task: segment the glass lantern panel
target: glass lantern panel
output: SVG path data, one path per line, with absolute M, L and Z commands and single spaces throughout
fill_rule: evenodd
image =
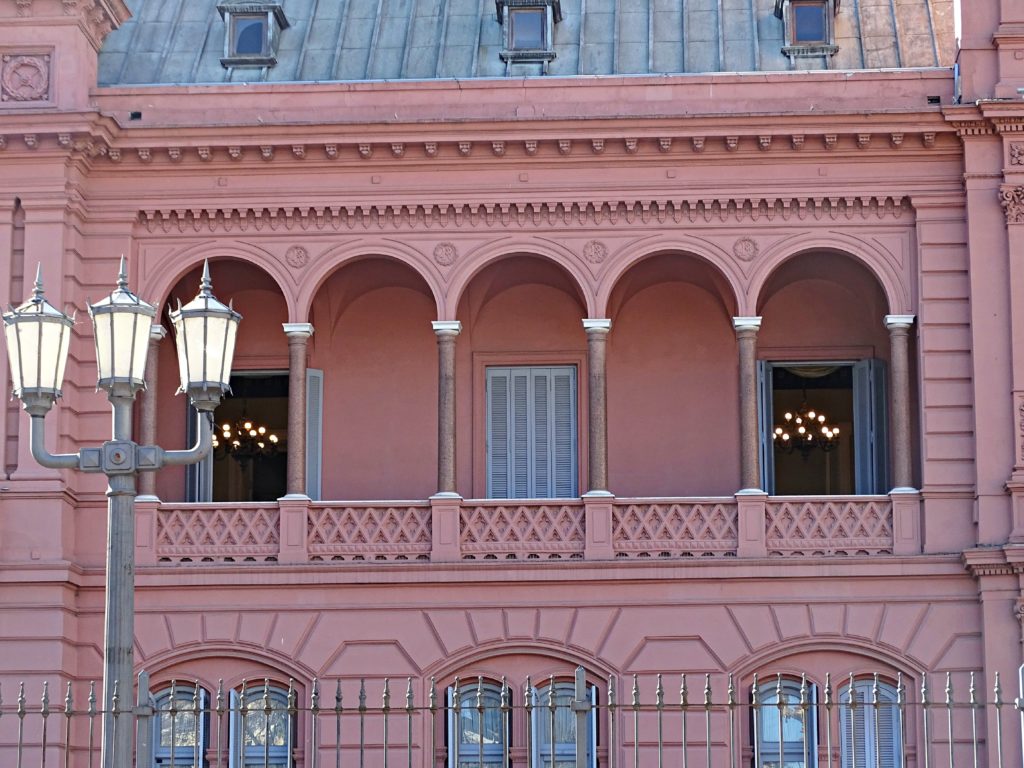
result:
M 5 333 L 6 337 L 11 378 L 15 393 L 19 392 L 24 385 L 24 375 L 22 369 L 24 361 L 19 342 L 19 330 L 16 323 L 5 324 Z M 20 341 L 24 342 L 26 335 L 22 333 Z

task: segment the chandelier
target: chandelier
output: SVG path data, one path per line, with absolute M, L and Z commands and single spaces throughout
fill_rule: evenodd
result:
M 813 449 L 820 448 L 824 453 L 832 450 L 839 443 L 839 427 L 830 425 L 825 414 L 809 409 L 805 400 L 796 413 L 787 411 L 783 415 L 783 422 L 775 426 L 773 432 L 773 443 L 777 451 L 788 453 L 798 450 L 805 459 Z
M 216 458 L 230 456 L 243 463 L 253 459 L 271 456 L 277 453 L 280 439 L 264 425 L 252 420 L 243 413 L 242 417 L 232 424 L 227 422 L 220 425 L 220 434 L 213 436 L 213 446 Z

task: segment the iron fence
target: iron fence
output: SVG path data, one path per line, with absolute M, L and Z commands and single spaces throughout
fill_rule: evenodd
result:
M 115 687 L 113 727 L 132 729 L 136 768 L 577 768 L 951 768 L 1024 768 L 1024 665 L 1018 672 L 1019 697 L 1008 698 L 997 674 L 985 691 L 972 672 L 958 691 L 950 674 L 908 687 L 901 676 L 863 675 L 815 684 L 805 675 L 755 675 L 741 687 L 732 675 L 690 674 L 632 676 L 622 696 L 613 677 L 599 681 L 578 668 L 571 682 L 549 678 L 513 688 L 506 680 L 456 679 L 441 687 L 434 679 L 360 680 L 354 700 L 346 699 L 342 678 L 328 682 L 314 680 L 301 700 L 294 682 L 277 689 L 270 680 L 244 681 L 237 689 L 208 691 L 199 683 L 172 682 L 153 695 L 147 674 L 140 674 L 136 704 L 129 706 Z M 94 682 L 78 693 L 70 682 L 55 701 L 46 682 L 33 702 L 21 683 L 12 703 L 0 697 L 0 767 L 91 768 L 99 765 L 101 710 Z

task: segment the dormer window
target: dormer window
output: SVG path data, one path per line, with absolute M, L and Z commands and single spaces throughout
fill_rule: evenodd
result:
M 784 46 L 781 51 L 791 58 L 829 56 L 836 54 L 834 17 L 838 11 L 840 0 L 776 0 L 775 15 L 784 21 Z
M 506 63 L 539 63 L 543 65 L 555 58 L 553 43 L 553 32 L 554 24 L 562 20 L 560 0 L 496 0 L 497 17 L 504 29 L 504 46 L 500 56 Z
M 261 67 L 272 66 L 277 63 L 276 51 L 281 32 L 290 26 L 279 2 L 245 2 L 241 0 L 226 0 L 217 6 L 225 21 L 226 33 L 224 53 L 221 63 L 226 67 Z

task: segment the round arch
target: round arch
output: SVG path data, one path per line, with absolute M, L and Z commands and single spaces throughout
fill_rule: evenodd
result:
M 732 306 L 726 308 L 736 315 L 744 315 L 748 309 L 744 306 L 745 293 L 741 276 L 734 267 L 734 262 L 723 251 L 700 239 L 686 236 L 663 236 L 659 235 L 639 243 L 627 257 L 618 260 L 601 275 L 595 302 L 600 317 L 606 317 L 610 309 L 609 303 L 622 278 L 634 268 L 652 257 L 675 254 L 693 259 L 706 266 L 728 286 L 731 293 Z
M 772 277 L 783 265 L 792 259 L 816 251 L 825 251 L 845 257 L 864 267 L 876 280 L 884 295 L 891 314 L 913 313 L 910 296 L 894 264 L 894 258 L 884 250 L 861 239 L 835 233 L 826 236 L 815 233 L 784 240 L 772 246 L 763 253 L 750 279 L 745 303 L 750 313 L 755 315 L 765 299 L 764 292 Z
M 294 679 L 308 687 L 317 676 L 316 672 L 307 666 L 289 657 L 282 656 L 263 648 L 226 642 L 203 642 L 167 649 L 147 658 L 144 663 L 135 662 L 136 674 L 144 670 L 149 672 L 151 680 L 162 680 L 161 670 L 173 666 L 190 662 L 207 661 L 217 658 L 230 659 L 245 663 L 260 665 L 275 670 L 280 674 L 276 677 L 271 675 L 272 679 Z M 225 679 L 225 687 L 232 687 L 236 681 Z
M 331 276 L 348 264 L 367 259 L 382 258 L 399 263 L 408 268 L 422 279 L 434 300 L 439 319 L 442 315 L 444 304 L 443 292 L 437 273 L 424 268 L 425 257 L 415 249 L 390 240 L 382 240 L 362 241 L 330 247 L 315 259 L 301 281 L 295 302 L 295 322 L 308 322 L 314 301 L 319 290 Z
M 450 276 L 444 304 L 444 319 L 455 319 L 459 305 L 467 287 L 477 275 L 490 265 L 509 258 L 522 257 L 538 258 L 551 263 L 560 268 L 571 280 L 575 286 L 588 317 L 593 317 L 596 305 L 592 280 L 586 275 L 574 253 L 569 249 L 548 239 L 536 238 L 509 238 L 490 243 L 466 255 L 462 263 Z
M 605 681 L 620 674 L 619 670 L 596 658 L 585 654 L 576 649 L 550 641 L 534 640 L 529 643 L 510 643 L 504 640 L 500 640 L 478 645 L 438 660 L 425 668 L 422 673 L 425 679 L 435 677 L 439 680 L 451 678 L 460 669 L 472 664 L 505 656 L 518 655 L 553 658 L 577 666 L 582 666 L 590 676 L 601 678 Z
M 140 296 L 144 291 L 151 295 L 160 297 L 158 306 L 165 304 L 171 290 L 191 271 L 208 259 L 212 261 L 230 260 L 242 262 L 262 271 L 273 281 L 285 301 L 289 318 L 294 317 L 295 293 L 285 288 L 291 282 L 275 257 L 267 251 L 246 243 L 236 241 L 228 243 L 211 241 L 192 245 L 170 254 L 162 260 L 150 279 L 140 286 Z M 214 291 L 225 303 L 231 296 L 224 290 L 229 287 L 214 283 Z
M 919 678 L 928 671 L 921 663 L 904 655 L 896 648 L 887 644 L 847 637 L 827 639 L 817 638 L 805 638 L 778 643 L 765 650 L 748 655 L 732 671 L 738 680 L 747 677 L 766 665 L 781 661 L 800 653 L 821 652 L 844 653 L 866 659 L 875 659 L 893 668 Z

